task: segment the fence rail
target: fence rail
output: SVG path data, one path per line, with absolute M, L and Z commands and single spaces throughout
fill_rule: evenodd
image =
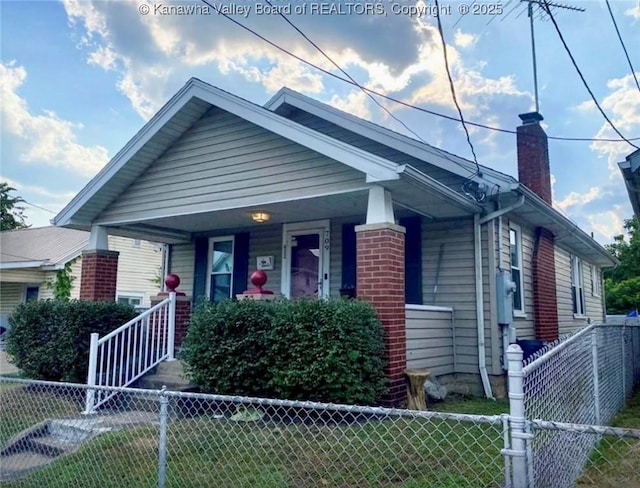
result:
M 131 384 L 164 360 L 174 360 L 175 314 L 176 292 L 171 292 L 165 300 L 150 308 L 122 326 L 101 338 L 95 332 L 91 335 L 87 382 L 88 386 L 102 386 L 125 387 Z M 99 389 L 88 389 L 84 409 L 86 414 L 92 413 L 115 396 L 111 391 Z

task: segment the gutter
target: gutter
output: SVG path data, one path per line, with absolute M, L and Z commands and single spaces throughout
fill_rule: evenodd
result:
M 521 206 L 525 203 L 525 197 L 521 196 L 519 200 L 513 204 L 486 215 L 480 219 L 479 214 L 474 214 L 474 248 L 476 311 L 477 330 L 478 342 L 478 365 L 485 395 L 488 399 L 495 399 L 493 395 L 486 365 L 486 343 L 484 325 L 484 296 L 483 289 L 481 225 L 490 222 L 506 213 L 511 211 Z M 500 234 L 499 239 L 502 238 Z

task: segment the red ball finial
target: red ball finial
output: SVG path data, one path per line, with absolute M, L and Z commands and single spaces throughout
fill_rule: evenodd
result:
M 256 288 L 260 289 L 266 284 L 267 280 L 267 274 L 262 270 L 257 270 L 252 273 L 250 277 L 251 282 Z
M 165 279 L 165 284 L 169 292 L 175 292 L 176 288 L 178 287 L 180 283 L 180 279 L 178 275 L 174 274 L 169 274 Z

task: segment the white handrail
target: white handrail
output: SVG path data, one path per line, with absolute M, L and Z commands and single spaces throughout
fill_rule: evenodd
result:
M 127 387 L 162 361 L 174 359 L 174 348 L 176 293 L 170 292 L 169 297 L 103 337 L 99 339 L 97 333 L 91 334 L 87 384 L 93 386 Z M 117 394 L 117 392 L 101 390 L 87 389 L 84 414 L 95 413 L 97 408 Z

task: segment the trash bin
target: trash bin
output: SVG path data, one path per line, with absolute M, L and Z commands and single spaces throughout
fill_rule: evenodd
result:
M 539 350 L 544 347 L 545 343 L 543 340 L 533 339 L 528 340 L 517 340 L 515 344 L 519 345 L 523 352 L 523 360 L 526 360 L 534 354 Z

